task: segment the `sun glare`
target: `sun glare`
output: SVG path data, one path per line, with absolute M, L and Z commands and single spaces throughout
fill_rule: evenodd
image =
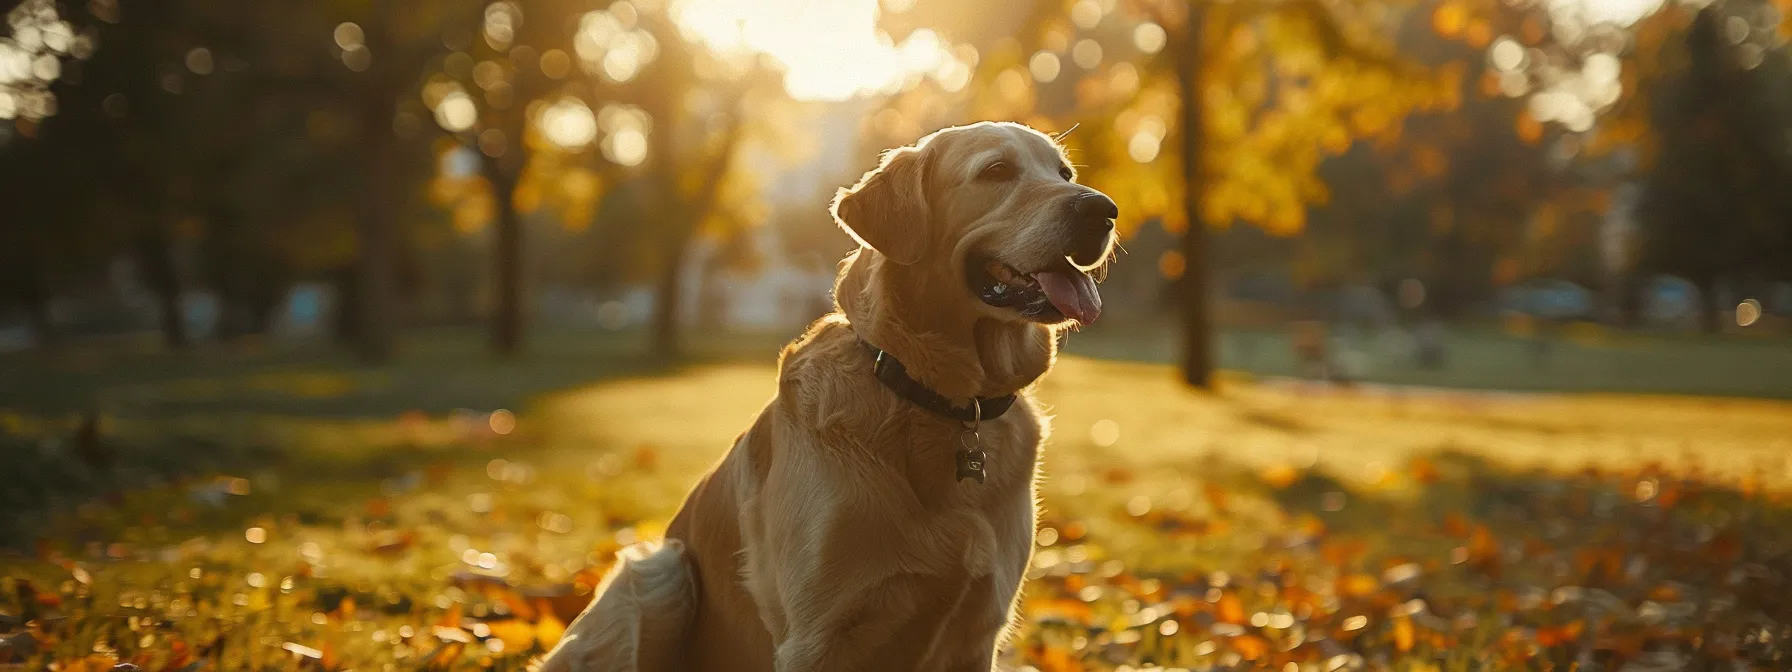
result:
M 962 86 L 969 67 L 954 57 L 949 47 L 933 32 L 920 29 L 896 45 L 877 28 L 878 0 L 684 0 L 674 5 L 674 15 L 687 32 L 722 53 L 762 53 L 776 60 L 785 68 L 785 88 L 794 98 L 814 100 L 842 100 L 863 93 L 892 92 L 929 75 L 951 90 Z
M 1627 27 L 1658 10 L 1663 4 L 1663 0 L 1550 0 L 1547 5 L 1552 15 L 1557 17 L 1572 16 L 1587 24 L 1610 23 L 1618 26 Z

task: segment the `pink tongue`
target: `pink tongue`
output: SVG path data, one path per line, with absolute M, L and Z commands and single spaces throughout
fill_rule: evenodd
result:
M 1100 315 L 1102 304 L 1094 280 L 1086 274 L 1072 270 L 1055 270 L 1036 273 L 1033 277 L 1054 306 L 1065 315 L 1085 325 L 1093 323 Z

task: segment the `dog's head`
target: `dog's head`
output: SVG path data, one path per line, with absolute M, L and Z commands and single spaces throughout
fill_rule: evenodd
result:
M 865 174 L 854 188 L 840 190 L 832 206 L 836 221 L 861 243 L 895 264 L 947 278 L 963 287 L 963 298 L 978 311 L 1001 320 L 1057 324 L 1073 320 L 1086 325 L 1101 313 L 1101 300 L 1091 273 L 1107 261 L 1114 243 L 1115 203 L 1106 195 L 1075 182 L 1075 173 L 1055 139 L 1021 124 L 985 123 L 939 130 L 910 146 L 886 152 L 879 167 Z

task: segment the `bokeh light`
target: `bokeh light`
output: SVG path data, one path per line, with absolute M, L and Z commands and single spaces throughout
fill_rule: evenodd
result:
M 50 88 L 64 73 L 63 58 L 85 59 L 93 52 L 93 38 L 89 34 L 76 35 L 72 26 L 59 15 L 56 3 L 46 0 L 27 0 L 13 7 L 5 16 L 12 35 L 11 39 L 0 39 L 0 119 L 22 118 L 28 120 L 41 120 L 54 115 L 57 110 L 57 98 Z
M 1118 441 L 1120 434 L 1120 425 L 1112 419 L 1103 419 L 1096 422 L 1091 426 L 1089 435 L 1091 442 L 1100 447 L 1110 447 Z
M 189 50 L 184 60 L 187 68 L 196 75 L 208 75 L 212 73 L 214 68 L 214 61 L 212 53 L 208 48 L 199 47 Z
M 1029 71 L 1034 79 L 1042 83 L 1049 83 L 1056 80 L 1061 70 L 1061 62 L 1057 54 L 1047 51 L 1041 51 L 1034 54 L 1029 61 Z
M 347 50 L 363 46 L 365 41 L 365 34 L 363 30 L 358 24 L 351 22 L 345 22 L 338 25 L 333 32 L 334 41 L 340 49 Z
M 342 51 L 341 58 L 344 66 L 353 72 L 363 72 L 371 67 L 373 54 L 365 45 L 357 45 Z
M 612 82 L 627 82 L 635 78 L 642 69 L 657 59 L 659 50 L 658 42 L 652 34 L 638 25 L 638 11 L 632 3 L 618 1 L 608 9 L 589 12 L 581 17 L 579 29 L 574 38 L 574 48 L 583 68 L 587 73 L 599 75 Z
M 504 1 L 492 3 L 486 7 L 483 34 L 487 43 L 492 49 L 502 52 L 508 50 L 515 38 L 515 34 L 523 18 L 521 8 L 515 2 Z
M 1096 28 L 1101 22 L 1105 13 L 1100 3 L 1095 0 L 1078 0 L 1070 8 L 1070 18 L 1075 25 L 1084 30 L 1090 30 Z
M 1128 143 L 1128 154 L 1135 161 L 1142 163 L 1150 163 L 1156 159 L 1160 151 L 1162 142 L 1168 131 L 1167 123 L 1161 117 L 1146 115 L 1138 121 Z
M 1084 39 L 1078 41 L 1072 51 L 1072 60 L 1081 68 L 1085 70 L 1092 70 L 1099 66 L 1103 57 L 1103 49 L 1098 41 L 1091 39 Z
M 513 432 L 517 425 L 517 419 L 513 412 L 506 409 L 498 409 L 490 414 L 488 421 L 489 427 L 494 434 L 507 435 Z
M 596 118 L 598 128 L 604 136 L 600 144 L 600 151 L 608 160 L 623 166 L 636 166 L 644 162 L 648 153 L 648 134 L 651 128 L 651 118 L 641 109 L 635 106 L 610 104 L 601 108 Z
M 1133 30 L 1133 43 L 1140 51 L 1146 54 L 1154 54 L 1162 50 L 1167 44 L 1167 33 L 1161 25 L 1153 22 L 1142 22 Z
M 488 128 L 481 131 L 477 137 L 476 143 L 482 153 L 488 157 L 497 158 L 504 156 L 510 149 L 510 140 L 502 130 L 495 128 Z
M 1624 53 L 1631 43 L 1630 27 L 1662 8 L 1662 0 L 1552 0 L 1538 9 L 1547 20 L 1549 41 L 1511 35 L 1498 36 L 1487 48 L 1487 62 L 1496 72 L 1493 82 L 1500 93 L 1511 98 L 1529 97 L 1526 103 L 1531 119 L 1540 124 L 1554 123 L 1573 134 L 1592 132 L 1600 117 L 1615 107 L 1624 95 Z M 1749 34 L 1748 22 L 1727 21 L 1723 28 L 1732 42 L 1740 44 Z M 1446 13 L 1461 8 L 1459 3 L 1449 3 L 1438 8 L 1433 21 L 1444 24 Z M 1746 68 L 1752 51 L 1745 45 L 1736 52 Z
M 462 132 L 471 129 L 478 120 L 478 106 L 465 91 L 457 89 L 445 95 L 434 107 L 434 115 L 437 122 L 443 129 L 453 132 Z
M 546 108 L 541 114 L 540 126 L 547 138 L 556 145 L 562 148 L 572 150 L 582 149 L 590 144 L 596 139 L 598 130 L 595 116 L 580 99 L 566 97 Z
M 571 59 L 565 51 L 558 49 L 550 49 L 542 54 L 537 64 L 543 74 L 552 79 L 562 79 L 570 73 L 572 63 Z
M 1741 327 L 1748 327 L 1754 325 L 1762 316 L 1762 306 L 1758 300 L 1751 298 L 1741 302 L 1735 310 L 1735 320 L 1737 325 Z

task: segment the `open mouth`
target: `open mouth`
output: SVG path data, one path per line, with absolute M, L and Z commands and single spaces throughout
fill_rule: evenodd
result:
M 973 254 L 967 262 L 966 281 L 972 292 L 983 302 L 994 307 L 1013 310 L 1025 319 L 1054 324 L 1071 318 L 1085 325 L 1095 321 L 1101 313 L 1101 300 L 1092 277 L 1072 265 L 1068 259 L 1060 259 L 1042 269 L 1026 272 L 988 256 Z

